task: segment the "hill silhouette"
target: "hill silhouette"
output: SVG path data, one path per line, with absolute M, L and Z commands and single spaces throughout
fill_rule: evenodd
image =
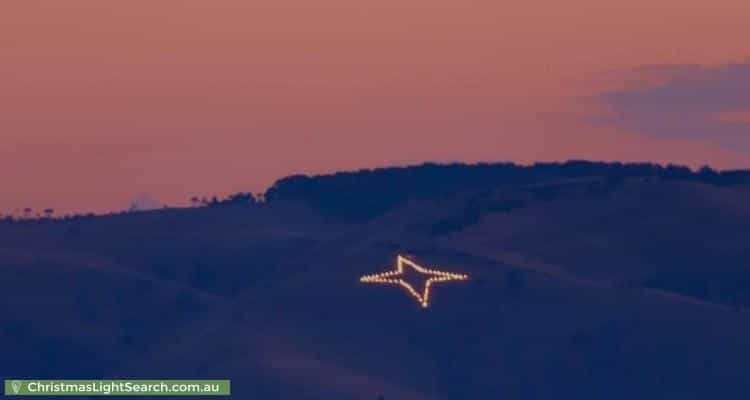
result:
M 750 184 L 747 171 L 722 172 L 642 164 L 576 162 L 557 164 L 428 165 L 280 179 L 259 202 L 246 193 L 202 207 L 158 210 L 59 220 L 46 219 L 0 224 L 0 312 L 1 377 L 23 378 L 230 378 L 236 398 L 273 399 L 540 399 L 671 399 L 742 398 L 750 388 L 744 369 L 750 356 L 750 245 Z M 359 284 L 359 276 L 389 269 L 399 253 L 407 253 L 425 265 L 470 275 L 468 282 L 436 287 L 426 311 L 399 288 Z
M 382 168 L 317 176 L 294 175 L 277 181 L 265 194 L 266 201 L 291 200 L 300 200 L 327 214 L 348 219 L 360 220 L 374 217 L 412 198 L 424 199 L 456 192 L 493 188 L 503 185 L 509 186 L 581 178 L 604 177 L 609 185 L 614 185 L 626 179 L 652 177 L 666 179 L 707 183 L 717 185 L 733 185 L 750 183 L 750 171 L 739 170 L 718 172 L 706 166 L 697 172 L 683 166 L 642 163 L 596 162 L 579 160 L 560 163 L 539 163 L 529 166 L 522 166 L 511 163 L 449 164 L 439 164 L 427 163 L 419 166 Z

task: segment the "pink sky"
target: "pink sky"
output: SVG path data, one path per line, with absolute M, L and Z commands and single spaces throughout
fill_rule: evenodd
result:
M 184 204 L 190 196 L 261 190 L 283 175 L 433 161 L 523 161 L 578 159 L 673 162 L 696 166 L 707 163 L 720 168 L 750 167 L 750 149 L 733 149 L 707 137 L 659 137 L 591 121 L 610 112 L 599 96 L 604 92 L 660 79 L 652 66 L 698 65 L 708 69 L 745 61 L 750 53 L 750 8 L 745 0 L 627 0 L 509 1 L 487 0 L 290 0 L 60 1 L 8 0 L 0 9 L 0 212 L 25 207 L 102 211 L 124 209 L 132 197 L 145 192 L 166 204 Z M 741 124 L 747 110 L 725 110 Z

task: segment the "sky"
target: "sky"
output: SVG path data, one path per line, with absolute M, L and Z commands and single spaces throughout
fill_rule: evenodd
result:
M 0 214 L 26 207 L 101 212 L 127 209 L 132 199 L 147 198 L 161 204 L 184 205 L 192 195 L 221 195 L 241 191 L 261 192 L 278 178 L 295 173 L 309 174 L 431 161 L 512 161 L 523 163 L 572 159 L 646 161 L 726 168 L 750 168 L 750 12 L 747 0 L 568 0 L 563 2 L 486 0 L 134 0 L 125 2 L 8 0 L 0 6 Z

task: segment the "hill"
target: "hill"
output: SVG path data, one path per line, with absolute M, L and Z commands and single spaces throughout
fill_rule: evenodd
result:
M 493 188 L 504 185 L 513 186 L 595 177 L 605 178 L 607 186 L 616 185 L 625 179 L 650 177 L 672 180 L 698 182 L 716 185 L 750 184 L 750 171 L 736 170 L 718 172 L 708 167 L 695 171 L 683 166 L 642 163 L 596 162 L 579 160 L 560 163 L 539 163 L 529 166 L 523 166 L 511 163 L 449 164 L 435 164 L 429 163 L 414 167 L 392 167 L 315 176 L 296 175 L 280 179 L 264 194 L 267 201 L 292 200 L 302 201 L 323 213 L 348 219 L 359 220 L 375 217 L 411 199 L 433 198 L 452 193 Z
M 0 301 L 4 317 L 0 332 L 4 363 L 0 364 L 2 377 L 78 377 L 231 378 L 236 398 L 279 399 L 536 399 L 540 398 L 613 399 L 674 399 L 739 398 L 750 390 L 743 368 L 750 356 L 750 248 L 743 242 L 750 232 L 750 191 L 745 172 L 690 171 L 683 168 L 579 162 L 552 166 L 424 166 L 282 179 L 266 193 L 266 202 L 155 211 L 57 221 L 0 223 L 0 281 L 5 283 Z M 359 276 L 388 269 L 397 253 L 407 253 L 424 264 L 470 275 L 470 281 L 436 287 L 431 308 L 422 310 L 402 289 L 360 285 Z

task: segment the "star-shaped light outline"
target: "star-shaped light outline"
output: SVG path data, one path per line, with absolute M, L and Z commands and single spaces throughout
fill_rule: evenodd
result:
M 430 286 L 434 283 L 452 281 L 463 281 L 468 280 L 468 275 L 435 270 L 422 267 L 413 261 L 399 254 L 397 258 L 396 270 L 375 274 L 362 276 L 359 282 L 366 283 L 377 283 L 403 286 L 420 304 L 424 308 L 429 307 Z M 404 265 L 408 265 L 419 273 L 431 276 L 426 281 L 423 293 L 417 292 L 411 284 L 399 277 L 403 275 L 404 269 Z

